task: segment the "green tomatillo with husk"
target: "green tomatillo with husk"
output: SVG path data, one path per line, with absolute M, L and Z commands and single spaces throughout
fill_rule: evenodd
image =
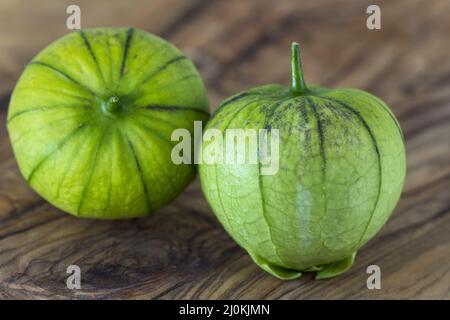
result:
M 98 28 L 73 32 L 57 40 L 37 55 L 26 67 L 13 92 L 9 108 L 7 125 L 13 149 L 21 172 L 33 189 L 55 206 L 76 216 L 107 219 L 137 217 L 146 215 L 170 201 L 181 192 L 194 177 L 196 168 L 189 164 L 176 165 L 171 159 L 173 144 L 170 137 L 174 129 L 183 128 L 192 132 L 195 120 L 205 121 L 209 118 L 207 98 L 202 80 L 192 62 L 169 42 L 135 28 Z
M 217 163 L 202 163 L 199 170 L 203 192 L 217 217 L 234 240 L 249 253 L 256 264 L 279 279 L 295 279 L 305 272 L 315 272 L 318 279 L 334 277 L 348 270 L 354 261 L 357 250 L 376 234 L 388 219 L 399 199 L 404 182 L 406 171 L 405 148 L 401 129 L 394 115 L 384 102 L 369 93 L 354 89 L 330 89 L 306 85 L 303 77 L 298 44 L 293 43 L 291 54 L 291 88 L 273 84 L 255 88 L 242 92 L 223 101 L 207 125 L 206 130 L 214 128 L 222 131 L 224 139 L 223 148 L 227 146 L 225 133 L 227 129 L 266 129 L 269 133 L 279 129 L 279 170 L 273 175 L 261 175 L 262 162 L 237 164 Z M 212 142 L 205 139 L 202 146 L 205 151 Z M 251 148 L 244 148 L 246 153 L 251 152 Z

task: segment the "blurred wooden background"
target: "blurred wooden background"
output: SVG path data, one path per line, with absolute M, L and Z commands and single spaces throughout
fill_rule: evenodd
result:
M 249 0 L 203 1 L 195 0 L 59 1 L 42 0 L 38 2 L 4 0 L 0 5 L 0 298 L 194 298 L 300 299 L 311 298 L 450 298 L 450 0 L 401 0 L 389 1 L 333 0 L 285 1 Z M 205 79 L 213 111 L 221 99 L 247 88 L 266 83 L 289 84 L 289 47 L 292 40 L 302 43 L 304 66 L 307 82 L 333 87 L 355 87 L 367 90 L 379 96 L 389 104 L 401 123 L 407 141 L 408 175 L 402 198 L 392 217 L 382 231 L 361 250 L 352 269 L 340 278 L 315 282 L 309 274 L 298 280 L 282 282 L 261 271 L 227 235 L 214 217 L 201 193 L 198 179 L 173 203 L 148 218 L 125 221 L 104 221 L 82 220 L 62 213 L 43 201 L 29 189 L 17 169 L 5 128 L 5 120 L 10 93 L 26 63 L 51 41 L 66 33 L 66 6 L 76 3 L 82 7 L 82 27 L 107 26 L 135 26 L 167 38 L 193 59 Z M 382 12 L 382 30 L 372 32 L 366 28 L 366 7 L 371 4 L 380 4 Z M 80 265 L 82 272 L 82 290 L 66 289 L 66 267 L 71 264 Z M 382 290 L 366 289 L 366 267 L 372 264 L 380 265 L 382 272 Z

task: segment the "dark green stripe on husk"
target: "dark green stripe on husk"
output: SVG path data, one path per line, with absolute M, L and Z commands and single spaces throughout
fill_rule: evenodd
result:
M 68 135 L 58 143 L 58 145 L 51 151 L 41 160 L 39 162 L 31 171 L 27 178 L 27 182 L 30 183 L 34 175 L 37 171 L 53 154 L 59 150 L 73 137 L 83 128 L 86 127 L 86 124 L 81 124 Z
M 317 129 L 319 141 L 320 154 L 322 162 L 322 167 L 321 165 L 323 177 L 324 176 L 325 178 L 326 170 L 326 164 L 327 162 L 325 152 L 325 141 L 324 130 L 320 117 L 319 113 L 318 113 L 315 105 L 310 99 L 305 97 L 305 99 L 308 103 L 308 105 L 312 111 L 316 120 L 317 124 Z
M 189 59 L 187 57 L 183 55 L 179 55 L 169 60 L 162 65 L 160 66 L 145 79 L 142 82 L 143 85 L 152 79 L 158 74 L 168 67 L 170 65 L 179 61 L 185 60 Z
M 359 241 L 360 242 L 364 237 L 372 220 L 374 212 L 376 210 L 381 193 L 382 175 L 381 159 L 381 155 L 378 144 L 373 133 L 368 124 L 364 118 L 360 113 L 360 112 L 356 110 L 346 103 L 329 97 L 320 97 L 333 102 L 340 105 L 353 114 L 357 117 L 364 127 L 368 133 L 372 142 L 374 149 L 376 153 L 378 165 L 378 180 L 379 178 L 378 190 L 373 210 L 372 211 L 368 222 Z
M 59 74 L 75 84 L 81 87 L 90 92 L 93 96 L 97 96 L 97 94 L 93 91 L 83 84 L 79 82 L 73 78 L 63 71 L 53 66 L 43 62 L 39 61 L 33 61 L 28 64 L 30 65 L 36 65 L 44 67 L 49 69 Z
M 86 48 L 95 62 L 98 67 L 98 62 L 96 57 L 93 51 L 89 41 L 84 31 L 82 30 L 80 30 L 79 33 L 83 40 L 83 42 Z
M 134 28 L 129 28 L 127 31 L 126 39 L 124 45 L 122 60 L 121 65 L 120 73 L 120 77 L 122 77 L 124 73 L 126 62 L 131 41 L 134 32 Z
M 145 198 L 148 210 L 151 211 L 150 199 L 149 198 L 148 194 L 148 190 L 143 173 L 142 168 L 139 161 L 134 147 L 131 141 L 127 136 L 125 133 L 124 136 L 128 145 L 129 145 L 130 153 L 132 156 L 134 160 L 138 174 L 142 184 L 144 193 L 145 193 Z

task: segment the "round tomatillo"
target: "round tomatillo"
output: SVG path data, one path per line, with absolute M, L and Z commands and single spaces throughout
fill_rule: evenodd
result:
M 234 240 L 249 253 L 255 263 L 268 272 L 281 279 L 291 279 L 299 277 L 302 272 L 316 272 L 316 278 L 327 278 L 335 276 L 349 269 L 353 263 L 357 250 L 376 234 L 388 219 L 400 197 L 406 172 L 405 147 L 400 127 L 392 112 L 383 101 L 364 91 L 353 89 L 330 89 L 306 85 L 302 73 L 299 46 L 294 42 L 291 54 L 291 88 L 273 84 L 255 88 L 242 92 L 223 101 L 205 129 L 220 129 L 224 138 L 223 149 L 227 146 L 226 129 L 267 129 L 269 139 L 278 129 L 279 141 L 279 170 L 274 174 L 261 174 L 263 166 L 261 150 L 257 150 L 258 163 L 223 163 L 201 164 L 199 170 L 203 192 L 217 217 Z M 205 139 L 203 149 L 207 149 L 212 142 Z M 246 160 L 252 150 L 246 146 Z
M 132 28 L 101 28 L 83 30 L 69 34 L 59 39 L 43 50 L 27 65 L 12 94 L 8 115 L 7 125 L 13 148 L 20 170 L 33 189 L 55 206 L 76 216 L 107 219 L 139 217 L 146 215 L 170 201 L 180 193 L 195 176 L 195 166 L 188 164 L 175 165 L 171 159 L 171 152 L 174 144 L 170 139 L 174 129 L 183 128 L 192 132 L 195 120 L 205 121 L 209 118 L 206 92 L 201 78 L 191 61 L 176 48 L 165 40 L 140 30 Z

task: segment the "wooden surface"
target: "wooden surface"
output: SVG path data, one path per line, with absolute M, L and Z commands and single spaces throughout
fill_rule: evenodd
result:
M 289 47 L 291 40 L 302 43 L 305 74 L 307 82 L 333 87 L 355 87 L 367 90 L 379 96 L 389 104 L 398 118 L 404 131 L 407 145 L 408 173 L 403 195 L 392 217 L 379 234 L 360 250 L 353 268 L 342 277 L 315 282 L 309 274 L 298 280 L 283 282 L 260 270 L 228 236 L 216 220 L 203 197 L 197 180 L 175 201 L 149 218 L 120 221 L 98 221 L 78 219 L 59 211 L 46 203 L 27 187 L 16 166 L 5 127 L 5 121 L 9 96 L 25 64 L 51 41 L 67 32 L 65 7 L 73 1 L 44 1 L 36 5 L 26 1 L 0 1 L 0 298 L 163 298 L 232 298 L 284 299 L 331 298 L 450 298 L 450 40 L 450 0 L 340 1 L 327 0 L 293 1 L 199 1 L 195 0 L 121 1 L 77 1 L 82 7 L 82 27 L 105 26 L 135 26 L 160 35 L 172 41 L 195 61 L 206 82 L 213 110 L 221 99 L 249 87 L 267 83 L 289 84 Z M 366 7 L 374 2 L 380 4 L 382 11 L 382 31 L 371 31 L 366 28 Z M 382 273 L 382 290 L 366 289 L 366 267 L 372 264 L 380 265 Z M 72 264 L 80 265 L 82 290 L 66 289 L 66 267 Z

